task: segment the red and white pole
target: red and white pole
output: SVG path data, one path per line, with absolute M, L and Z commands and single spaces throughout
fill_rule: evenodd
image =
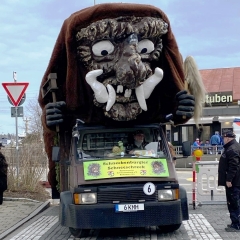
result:
M 193 178 L 192 186 L 192 202 L 193 208 L 195 211 L 196 207 L 196 170 L 195 161 L 193 161 L 192 168 L 192 180 Z
M 197 202 L 196 195 L 196 188 L 197 190 L 196 185 L 197 187 L 196 182 L 196 161 L 200 161 L 203 154 L 202 150 L 198 149 L 193 152 L 193 154 L 194 158 L 192 166 L 192 180 L 193 178 L 192 187 L 192 203 L 194 211 L 196 208 L 196 200 Z

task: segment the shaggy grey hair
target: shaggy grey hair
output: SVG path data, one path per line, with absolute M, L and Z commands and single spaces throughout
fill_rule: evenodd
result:
M 202 115 L 203 105 L 205 101 L 206 90 L 202 80 L 202 78 L 199 71 L 196 63 L 193 57 L 191 56 L 187 56 L 184 62 L 184 67 L 185 81 L 187 84 L 187 90 L 195 97 L 195 101 L 194 120 L 197 126 L 198 126 L 199 120 Z

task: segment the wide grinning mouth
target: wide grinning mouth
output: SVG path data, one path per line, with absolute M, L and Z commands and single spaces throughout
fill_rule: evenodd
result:
M 116 96 L 116 102 L 123 103 L 125 103 L 135 101 L 137 100 L 135 91 L 135 87 L 134 89 L 131 89 L 125 86 L 120 84 L 114 79 L 106 79 L 103 83 L 103 84 L 106 88 L 109 83 L 113 88 L 115 90 Z

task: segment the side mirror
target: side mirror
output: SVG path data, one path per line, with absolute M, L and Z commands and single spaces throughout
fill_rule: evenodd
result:
M 182 152 L 183 156 L 186 156 L 187 157 L 191 155 L 191 142 L 190 141 L 186 141 L 182 143 Z
M 52 161 L 57 162 L 61 161 L 60 160 L 60 147 L 56 146 L 53 146 L 52 149 Z

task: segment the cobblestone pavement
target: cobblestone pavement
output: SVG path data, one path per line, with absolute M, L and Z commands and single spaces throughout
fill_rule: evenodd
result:
M 233 240 L 240 239 L 240 232 L 228 233 L 224 229 L 229 222 L 229 217 L 226 205 L 205 205 L 199 206 L 194 210 L 190 204 L 189 207 L 190 219 L 188 221 L 184 221 L 180 229 L 172 233 L 165 234 L 155 227 L 122 229 L 113 229 L 91 230 L 88 238 L 80 238 L 83 240 L 131 240 L 141 240 L 145 239 L 150 240 L 156 240 L 161 239 L 168 240 L 178 240 L 176 239 L 189 240 L 207 239 L 216 240 Z M 79 238 L 74 238 L 69 232 L 68 228 L 60 226 L 58 221 L 59 205 L 52 205 L 43 212 L 39 211 L 39 207 L 43 208 L 43 205 L 47 205 L 47 203 L 27 202 L 5 202 L 0 208 L 0 239 L 9 240 L 38 240 L 36 239 L 43 240 L 68 240 L 81 239 Z M 26 218 L 27 216 L 30 220 L 20 227 L 18 225 L 18 230 L 4 236 L 5 233 L 18 222 Z M 30 214 L 38 211 L 39 213 L 35 217 L 31 218 Z M 8 214 L 10 211 L 15 212 L 15 214 Z M 4 224 L 7 220 L 8 224 Z M 16 217 L 9 217 L 14 215 Z
M 31 200 L 17 199 L 12 199 L 7 201 L 6 202 L 4 198 L 3 204 L 0 207 L 0 239 L 3 239 L 3 237 L 10 233 L 26 222 L 33 217 L 50 206 L 50 201 L 44 202 L 40 202 Z

